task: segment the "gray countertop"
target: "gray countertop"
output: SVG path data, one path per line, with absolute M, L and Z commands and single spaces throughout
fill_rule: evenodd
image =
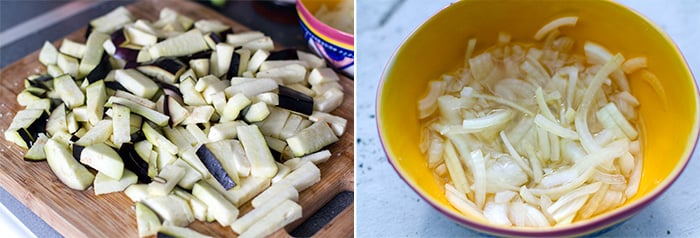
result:
M 435 210 L 423 200 L 400 179 L 387 160 L 377 135 L 375 117 L 375 97 L 377 88 L 383 69 L 395 50 L 409 34 L 423 22 L 452 1 L 446 0 L 423 1 L 419 0 L 357 0 L 357 61 L 356 84 L 357 160 L 356 173 L 357 211 L 356 224 L 358 237 L 414 237 L 418 236 L 439 237 L 474 236 L 480 235 L 450 220 Z M 640 213 L 621 225 L 604 234 L 604 236 L 685 237 L 700 237 L 700 197 L 700 187 L 696 183 L 700 168 L 700 156 L 696 152 L 684 172 L 668 191 Z M 700 74 L 700 34 L 698 30 L 700 25 L 700 1 L 664 1 L 660 0 L 642 1 L 625 0 L 620 2 L 645 15 L 662 28 L 671 37 L 681 50 L 695 75 Z

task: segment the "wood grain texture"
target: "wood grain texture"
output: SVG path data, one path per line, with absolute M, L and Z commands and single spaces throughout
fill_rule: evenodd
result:
M 97 196 L 91 188 L 85 191 L 72 190 L 60 182 L 45 162 L 27 162 L 22 159 L 25 150 L 5 140 L 4 135 L 0 143 L 0 185 L 65 237 L 138 237 L 132 201 L 122 193 L 115 193 Z M 321 182 L 300 193 L 299 203 L 303 206 L 303 218 L 296 222 L 274 233 L 273 237 L 289 237 L 288 233 L 317 211 L 327 202 L 341 192 L 354 190 L 354 107 L 353 98 L 354 92 L 353 81 L 341 76 L 341 83 L 344 88 L 345 95 L 343 103 L 333 114 L 346 118 L 348 122 L 346 132 L 337 143 L 329 147 L 334 156 L 328 162 L 319 165 L 322 175 Z M 29 75 L 46 71 L 45 67 L 38 63 L 38 50 L 0 71 L 0 130 L 4 131 L 8 127 L 17 111 L 23 109 L 16 101 L 16 95 L 24 89 L 23 80 Z M 184 1 L 166 1 L 144 0 L 135 3 L 127 7 L 135 17 L 156 20 L 160 9 L 167 7 L 194 19 L 217 19 L 231 26 L 237 32 L 251 30 L 246 27 L 194 2 Z M 317 235 L 329 236 L 352 236 L 353 217 L 354 206 L 350 205 Z M 236 237 L 230 228 L 221 226 L 216 223 L 193 222 L 189 227 L 202 233 L 217 237 Z M 79 42 L 84 42 L 84 28 L 64 37 Z M 250 204 L 245 204 L 241 209 L 241 215 L 251 210 Z M 60 41 L 53 42 L 57 47 Z

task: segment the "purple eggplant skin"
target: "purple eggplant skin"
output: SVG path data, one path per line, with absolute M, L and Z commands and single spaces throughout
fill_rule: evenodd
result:
M 108 88 L 115 90 L 119 90 L 129 92 L 131 91 L 128 90 L 122 85 L 118 82 L 116 81 L 105 81 L 105 86 Z
M 89 83 L 93 83 L 100 80 L 104 79 L 109 73 L 112 69 L 111 65 L 109 61 L 109 55 L 105 53 L 103 53 L 103 55 L 99 63 L 86 77 Z
M 150 64 L 156 66 L 176 76 L 178 72 L 186 68 L 187 66 L 179 60 L 176 58 L 162 58 Z
M 240 65 L 240 62 L 241 58 L 239 53 L 236 53 L 235 51 L 233 52 L 230 64 L 227 74 L 228 75 L 224 78 L 231 79 L 229 78 L 234 77 L 238 76 L 239 69 Z
M 134 143 L 139 142 L 147 139 L 141 130 L 138 130 L 130 135 L 130 141 Z M 138 126 L 140 127 L 142 124 Z
M 307 115 L 311 115 L 313 112 L 313 98 L 309 96 L 297 91 L 287 87 L 281 85 L 278 87 L 279 103 L 279 107 L 283 108 L 297 112 Z
M 218 35 L 223 39 L 225 39 L 226 38 L 228 34 L 233 34 L 235 33 L 233 29 L 234 28 L 227 28 L 229 29 L 219 32 Z
M 163 233 L 159 231 L 156 236 L 156 238 L 175 238 L 174 236 L 167 234 Z
M 177 95 L 180 97 L 182 97 L 182 93 L 177 86 L 167 83 L 159 81 L 153 81 L 159 86 L 162 88 L 165 94 L 173 96 L 173 95 Z
M 173 127 L 173 118 L 170 114 L 170 99 L 169 101 L 170 95 L 166 94 L 164 94 L 163 112 L 166 116 L 167 114 L 170 118 L 168 121 L 168 127 L 169 125 L 172 129 Z
M 139 66 L 141 66 L 141 64 L 135 61 L 127 61 L 124 66 L 124 69 L 128 69 L 137 68 Z
M 110 35 L 111 40 L 115 46 L 115 47 L 119 47 L 124 43 L 127 41 L 126 37 L 123 31 L 123 28 L 121 28 L 117 30 Z
M 200 146 L 196 153 L 199 158 L 214 178 L 227 190 L 231 189 L 236 185 L 235 183 L 226 172 L 219 161 L 214 155 L 205 145 Z
M 58 106 L 64 103 L 60 98 L 50 98 L 50 109 L 52 112 L 54 108 L 55 109 Z
M 204 50 L 206 51 L 202 51 L 185 56 L 178 57 L 177 59 L 181 61 L 182 62 L 188 62 L 193 59 L 200 59 L 204 58 L 209 59 L 211 55 L 212 51 L 210 50 Z
M 72 146 L 72 152 L 73 158 L 74 158 L 78 161 L 80 161 L 80 157 L 84 148 L 85 147 L 80 145 L 74 144 Z
M 119 46 L 115 47 L 114 57 L 120 59 L 122 59 L 128 62 L 136 62 L 138 57 L 139 51 L 139 50 L 127 48 Z
M 19 135 L 20 135 L 27 145 L 28 148 L 31 148 L 36 140 L 38 139 L 40 133 L 44 133 L 45 129 L 49 115 L 49 114 L 44 111 L 41 115 L 37 118 L 26 128 L 22 128 L 18 130 Z
M 148 175 L 148 164 L 138 154 L 135 150 L 133 143 L 124 143 L 118 151 L 118 153 L 122 159 L 124 163 L 125 168 L 128 169 L 136 174 L 139 182 L 144 183 L 150 183 L 152 179 Z
M 297 51 L 296 49 L 282 49 L 284 50 L 274 51 L 270 52 L 270 54 L 267 59 L 268 60 L 299 60 L 298 56 Z
M 208 34 L 208 37 L 212 39 L 212 41 L 213 41 L 217 44 L 222 42 L 222 41 L 221 37 L 217 34 L 213 32 L 212 32 Z

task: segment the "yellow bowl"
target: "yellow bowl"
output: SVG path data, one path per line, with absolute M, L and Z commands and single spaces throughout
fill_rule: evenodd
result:
M 662 194 L 680 174 L 688 162 L 698 138 L 699 107 L 697 86 L 683 57 L 670 38 L 658 27 L 637 13 L 617 3 L 609 1 L 501 1 L 459 1 L 447 7 L 428 20 L 411 35 L 396 52 L 385 71 L 377 95 L 377 119 L 379 134 L 389 161 L 403 180 L 431 205 L 442 213 L 461 224 L 481 232 L 499 235 L 516 236 L 565 236 L 589 234 L 615 225 L 634 215 Z M 626 57 L 647 56 L 649 69 L 658 77 L 667 97 L 661 101 L 652 88 L 635 74 L 630 77 L 631 92 L 641 103 L 639 109 L 642 120 L 643 174 L 638 193 L 619 208 L 587 220 L 560 227 L 548 228 L 521 228 L 492 225 L 460 213 L 448 203 L 444 195 L 443 185 L 435 181 L 423 155 L 419 151 L 419 125 L 417 110 L 417 102 L 422 96 L 429 80 L 437 79 L 442 73 L 450 72 L 462 64 L 467 41 L 473 37 L 478 39 L 476 53 L 496 43 L 498 32 L 510 32 L 513 41 L 531 41 L 535 32 L 546 23 L 559 17 L 572 15 L 580 17 L 576 26 L 561 29 L 564 34 L 574 37 L 577 41 L 575 46 L 582 55 L 582 40 L 591 40 L 605 46 L 612 52 L 620 52 Z
M 301 26 L 304 32 L 304 36 L 307 41 L 309 48 L 322 57 L 334 68 L 342 72 L 351 77 L 354 77 L 354 35 L 342 31 L 334 28 L 316 18 L 314 14 L 325 4 L 331 9 L 340 4 L 340 0 L 297 0 L 297 11 Z

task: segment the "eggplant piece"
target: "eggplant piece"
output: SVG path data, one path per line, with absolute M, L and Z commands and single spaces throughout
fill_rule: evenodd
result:
M 131 134 L 131 142 L 135 143 L 138 142 L 146 140 L 146 137 L 144 133 L 140 130 L 139 130 L 134 133 Z
M 135 61 L 127 61 L 124 66 L 123 68 L 126 69 L 132 69 L 136 68 L 141 65 L 139 62 Z
M 51 87 L 48 86 L 52 84 L 53 76 L 46 74 L 43 75 L 40 75 L 34 78 L 27 78 L 26 82 L 28 82 L 30 86 L 47 90 L 51 90 Z
M 210 38 L 215 44 L 221 43 L 222 41 L 221 37 L 217 34 L 213 32 L 210 32 L 206 37 Z
M 97 66 L 97 65 L 102 63 L 103 55 L 107 55 L 104 52 L 103 43 L 111 37 L 106 34 L 99 32 L 95 32 L 89 36 L 85 44 L 85 51 L 78 68 L 78 78 L 83 78 L 94 70 Z M 105 76 L 108 72 L 104 72 Z
M 299 58 L 296 49 L 283 49 L 285 50 L 274 51 L 270 52 L 270 54 L 267 58 L 267 60 L 298 60 Z
M 284 86 L 280 85 L 278 86 L 279 94 L 279 107 L 287 109 L 307 115 L 312 115 L 314 107 L 314 102 L 313 98 L 300 92 L 294 90 Z
M 155 212 L 154 212 L 144 204 L 138 201 L 135 205 L 135 211 L 139 236 L 142 237 L 151 236 L 157 234 L 161 226 L 161 222 Z
M 109 55 L 107 54 L 103 54 L 102 58 L 99 63 L 93 70 L 88 73 L 86 77 L 89 83 L 92 83 L 99 80 L 106 78 L 106 77 L 112 69 L 111 65 L 109 61 Z
M 240 67 L 241 65 L 241 57 L 240 53 L 234 51 L 231 58 L 229 67 L 225 78 L 227 79 L 238 76 Z
M 46 160 L 46 155 L 44 150 L 44 146 L 48 140 L 49 139 L 44 133 L 40 133 L 38 137 L 30 149 L 25 153 L 24 157 L 23 157 L 25 161 L 32 162 L 37 162 Z
M 13 142 L 21 147 L 30 149 L 39 136 L 39 134 L 44 132 L 44 129 L 47 123 L 48 113 L 41 109 L 26 109 L 18 112 L 15 116 L 11 124 L 5 132 L 5 136 L 6 140 Z
M 115 90 L 128 91 L 122 84 L 116 81 L 105 81 L 105 86 L 110 89 Z
M 139 182 L 144 183 L 149 183 L 153 180 L 148 176 L 148 170 L 149 166 L 144 159 L 141 158 L 136 151 L 132 143 L 124 143 L 118 151 L 119 156 L 122 158 L 125 168 L 133 172 L 137 175 Z
M 84 190 L 90 186 L 94 179 L 94 175 L 84 166 L 72 157 L 68 147 L 54 139 L 49 139 L 46 143 L 44 148 L 47 159 L 46 157 L 49 166 L 59 180 L 63 182 L 67 186 L 72 189 L 79 190 Z
M 182 98 L 182 93 L 178 87 L 172 84 L 161 82 L 156 82 L 163 90 L 166 95 L 175 96 L 179 96 L 181 100 Z
M 150 64 L 142 65 L 137 67 L 138 70 L 143 73 L 164 82 L 175 83 L 181 74 L 187 69 L 187 65 L 186 65 L 176 58 L 161 58 Z
M 125 87 L 133 94 L 145 98 L 152 98 L 155 94 L 158 88 L 154 81 L 150 78 L 144 75 L 138 71 L 133 69 L 122 70 L 120 69 L 115 71 L 115 79 Z
M 210 49 L 204 38 L 199 30 L 194 29 L 185 33 L 169 38 L 150 47 L 148 50 L 152 58 L 156 59 L 161 57 L 176 56 L 183 56 Z
M 181 61 L 182 62 L 189 62 L 190 60 L 197 59 L 208 59 L 211 57 L 212 51 L 213 50 L 205 50 L 203 51 L 202 51 L 191 54 L 184 56 L 177 57 L 177 59 Z
M 139 50 L 128 48 L 118 46 L 117 45 L 115 49 L 114 56 L 115 58 L 122 59 L 128 62 L 136 62 L 138 58 Z
M 200 159 L 207 169 L 216 180 L 218 182 L 227 190 L 237 186 L 233 180 L 225 170 L 220 162 L 216 157 L 214 152 L 207 147 L 207 144 L 203 144 L 196 152 L 196 154 Z
M 78 161 L 80 161 L 80 157 L 85 146 L 80 145 L 76 144 L 72 144 L 72 154 L 74 158 Z

